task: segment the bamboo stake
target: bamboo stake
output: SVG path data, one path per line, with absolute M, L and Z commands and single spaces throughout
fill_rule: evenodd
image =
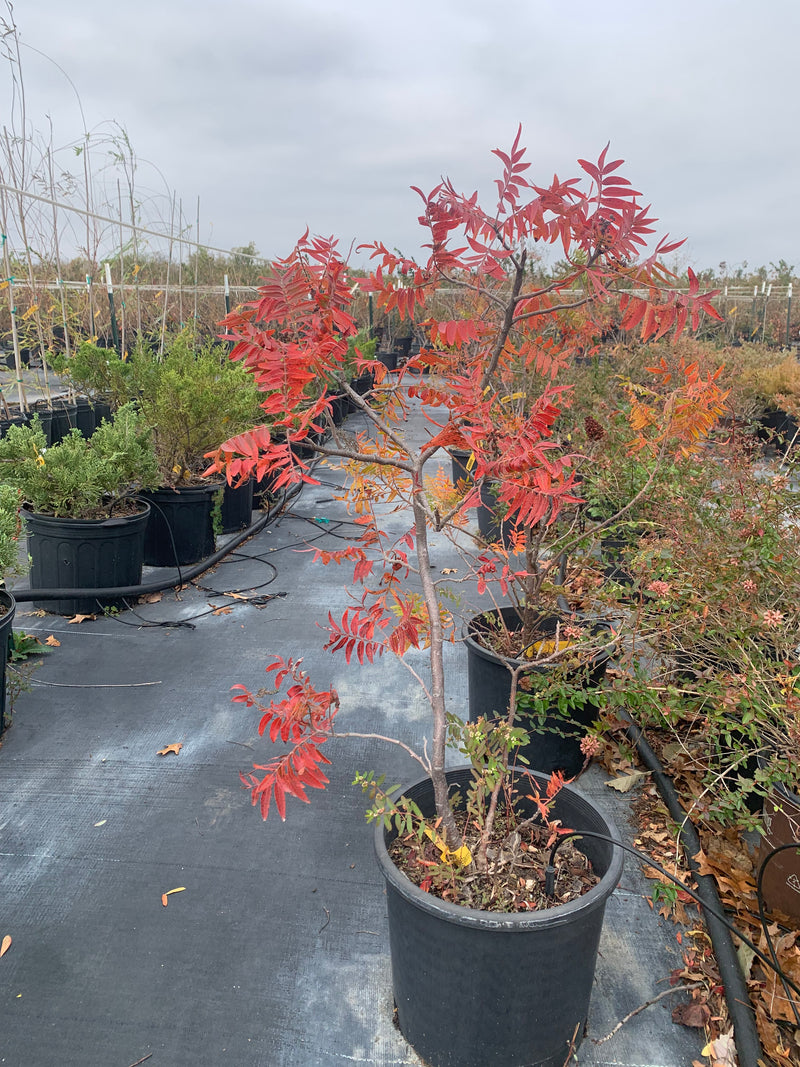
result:
M 0 221 L 2 225 L 2 240 L 3 260 L 5 269 L 12 337 L 17 388 L 20 410 L 27 411 L 28 407 L 22 374 L 22 367 L 21 354 L 16 319 L 16 310 L 13 290 L 14 279 L 11 273 L 11 266 L 8 248 L 7 225 L 7 205 L 4 193 L 0 193 Z M 2 394 L 2 406 L 8 417 L 10 413 L 6 398 Z

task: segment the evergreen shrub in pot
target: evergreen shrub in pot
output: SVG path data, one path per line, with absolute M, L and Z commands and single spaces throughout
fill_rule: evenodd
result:
M 261 397 L 251 378 L 228 360 L 226 346 L 210 342 L 198 347 L 187 330 L 168 340 L 162 357 L 140 343 L 130 355 L 130 385 L 143 420 L 152 433 L 159 474 L 158 488 L 147 495 L 152 507 L 145 543 L 145 563 L 156 566 L 190 565 L 213 553 L 215 544 L 214 512 L 224 486 L 220 480 L 212 486 L 200 476 L 206 464 L 204 454 L 231 435 L 252 427 L 262 416 Z
M 342 461 L 348 476 L 344 495 L 360 520 L 348 544 L 315 555 L 323 563 L 352 564 L 356 599 L 339 619 L 329 613 L 327 649 L 360 662 L 425 648 L 428 666 L 421 681 L 431 711 L 429 748 L 417 753 L 399 736 L 370 735 L 400 746 L 424 770 L 426 785 L 397 797 L 370 773 L 357 778 L 372 799 L 369 816 L 378 826 L 376 845 L 388 885 L 394 985 L 400 1028 L 424 1060 L 436 1066 L 563 1064 L 582 1039 L 594 963 L 593 936 L 577 935 L 572 912 L 590 908 L 598 921 L 622 866 L 614 831 L 589 801 L 560 809 L 572 792 L 557 775 L 548 780 L 508 769 L 528 739 L 513 698 L 501 716 L 471 722 L 447 712 L 443 644 L 458 639 L 450 577 L 431 571 L 430 536 L 447 535 L 462 555 L 461 582 L 473 582 L 491 610 L 501 596 L 519 612 L 526 647 L 534 642 L 540 607 L 532 601 L 546 571 L 542 542 L 565 504 L 575 502 L 574 456 L 552 434 L 556 421 L 569 407 L 569 368 L 620 286 L 648 294 L 623 296 L 623 326 L 640 326 L 645 338 L 718 313 L 693 279 L 689 293 L 667 289 L 659 257 L 677 246 L 662 241 L 644 262 L 635 262 L 653 222 L 605 151 L 595 163 L 580 161 L 584 177 L 541 188 L 529 182 L 519 133 L 509 152 L 499 152 L 498 204 L 486 211 L 446 181 L 421 198 L 428 260 L 417 264 L 376 243 L 368 248 L 378 268 L 359 285 L 374 296 L 379 309 L 425 322 L 426 341 L 395 376 L 379 362 L 356 357 L 359 374 L 374 374 L 374 386 L 362 395 L 345 372 L 349 340 L 358 330 L 350 309 L 352 280 L 333 240 L 305 237 L 274 269 L 257 298 L 223 320 L 232 355 L 255 376 L 274 424 L 228 440 L 211 454 L 209 473 L 275 473 L 278 485 L 315 484 L 314 472 L 275 436 L 319 429 L 329 417 L 329 393 L 311 398 L 311 382 L 334 383 L 363 417 L 364 429 L 313 443 L 314 453 Z M 324 745 L 337 736 L 338 693 L 317 687 L 297 660 L 274 656 L 267 669 L 279 694 L 268 705 L 245 689 L 233 699 L 261 710 L 260 732 L 284 743 L 279 753 L 244 778 L 264 818 L 274 808 L 285 818 L 287 796 L 308 800 L 307 790 L 326 785 Z M 610 842 L 603 851 L 572 854 L 581 869 L 591 856 L 598 881 L 575 901 L 558 904 L 535 895 L 536 877 L 519 879 L 510 842 L 549 841 L 560 817 L 582 830 L 598 820 Z M 671 415 L 677 399 L 695 437 L 714 423 L 721 402 L 716 381 L 685 377 L 640 426 L 641 448 L 681 435 Z M 587 947 L 580 996 L 573 997 L 571 980 L 550 972 L 547 1017 L 530 1018 L 538 987 L 527 984 L 538 947 L 521 948 L 525 925 L 556 928 L 565 940 L 539 942 L 548 957 L 563 960 L 581 940 Z M 468 514 L 488 481 L 497 484 L 499 500 L 521 530 L 511 549 L 482 543 L 468 531 Z M 438 463 L 454 448 L 474 453 L 474 482 L 444 487 Z M 532 251 L 560 240 L 568 259 L 541 285 L 529 269 Z M 455 320 L 433 314 L 438 291 L 461 287 L 470 311 Z M 383 528 L 379 506 L 404 504 L 410 524 L 398 537 Z M 424 404 L 430 430 L 421 442 L 406 433 L 408 404 Z M 454 795 L 444 756 L 451 741 L 469 761 Z M 564 652 L 557 634 L 552 649 L 540 648 L 539 665 L 557 662 Z M 514 950 L 529 962 L 519 971 L 500 963 L 516 939 Z M 410 963 L 400 947 L 410 939 L 416 947 Z M 455 936 L 443 951 L 441 925 Z M 522 372 L 530 377 L 525 391 L 517 388 Z M 486 902 L 505 901 L 495 913 Z M 516 885 L 510 899 L 500 888 Z
M 150 434 L 132 405 L 120 409 L 114 422 L 104 421 L 89 441 L 75 428 L 60 442 L 48 448 L 37 416 L 27 427 L 13 427 L 0 442 L 0 481 L 15 488 L 22 498 L 31 560 L 30 580 L 32 589 L 102 589 L 137 585 L 141 581 L 144 532 L 150 507 L 132 498 L 142 490 L 157 483 L 157 468 Z M 98 609 L 95 595 L 84 597 L 76 595 L 33 603 L 60 614 L 90 613 Z M 120 598 L 110 596 L 101 598 L 102 606 L 123 606 Z

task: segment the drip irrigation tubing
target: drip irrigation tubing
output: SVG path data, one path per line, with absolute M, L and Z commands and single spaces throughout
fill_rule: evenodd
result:
M 703 907 L 703 913 L 724 987 L 727 1006 L 734 1029 L 734 1037 L 740 1067 L 758 1067 L 759 1061 L 763 1062 L 755 1015 L 745 980 L 727 921 L 722 919 L 723 908 L 713 876 L 699 873 L 699 866 L 694 857 L 702 851 L 699 835 L 681 805 L 673 784 L 647 741 L 641 728 L 623 708 L 620 715 L 629 723 L 625 733 L 635 747 L 640 759 L 650 772 L 670 815 L 678 826 L 680 839 L 691 871 L 697 885 L 697 895 Z

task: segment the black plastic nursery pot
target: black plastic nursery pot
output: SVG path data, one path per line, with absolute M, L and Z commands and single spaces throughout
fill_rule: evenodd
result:
M 245 483 L 235 487 L 226 483 L 224 488 L 221 511 L 222 534 L 232 533 L 246 528 L 251 524 L 253 507 L 254 482 L 251 477 Z
M 483 912 L 454 905 L 419 889 L 394 865 L 386 848 L 395 834 L 379 825 L 375 835 L 376 856 L 386 883 L 393 988 L 399 1028 L 416 1052 L 432 1067 L 562 1067 L 581 1041 L 586 1023 L 606 902 L 618 883 L 623 870 L 623 852 L 608 842 L 590 838 L 577 842 L 602 881 L 577 900 L 545 910 L 514 913 Z M 566 785 L 556 797 L 553 814 L 565 827 L 595 832 L 619 840 L 615 826 L 585 797 Z M 428 818 L 435 812 L 432 783 L 427 778 L 404 791 Z M 472 769 L 458 768 L 447 773 L 452 791 L 466 789 Z M 521 800 L 518 807 L 526 815 L 534 814 L 534 802 Z M 543 792 L 548 777 L 534 775 Z
M 142 504 L 138 513 L 131 515 L 114 515 L 105 519 L 79 519 L 59 518 L 45 514 L 23 511 L 27 528 L 29 554 L 31 558 L 30 589 L 105 589 L 138 585 L 142 577 L 144 538 L 150 510 L 148 505 Z M 33 606 L 56 614 L 69 615 L 94 613 L 98 609 L 98 598 L 92 597 L 33 602 Z M 103 607 L 124 607 L 124 601 L 110 596 L 99 601 Z
M 467 650 L 469 696 L 469 721 L 474 722 L 481 717 L 490 720 L 507 715 L 511 696 L 511 670 L 523 665 L 527 668 L 522 674 L 547 672 L 548 665 L 538 666 L 525 660 L 508 658 L 494 652 L 478 639 L 481 629 L 499 616 L 506 628 L 512 632 L 521 628 L 521 622 L 515 607 L 506 607 L 482 613 L 470 620 L 465 628 L 464 640 Z M 528 745 L 518 750 L 528 761 L 532 769 L 548 774 L 559 769 L 568 779 L 579 773 L 586 761 L 579 744 L 598 715 L 598 709 L 590 699 L 581 708 L 575 708 L 567 717 L 554 708 L 541 723 L 535 722 L 520 709 L 516 724 L 527 729 L 531 737 Z M 598 650 L 588 663 L 576 669 L 576 685 L 578 680 L 588 688 L 598 685 L 603 678 L 610 655 L 609 647 Z M 559 619 L 554 615 L 539 619 L 538 629 L 543 638 L 554 637 Z M 590 623 L 597 633 L 607 634 L 608 628 L 600 623 Z
M 0 735 L 3 731 L 5 726 L 6 698 L 6 672 L 11 646 L 13 621 L 16 607 L 16 603 L 12 595 L 4 589 L 0 589 Z
M 772 849 L 800 840 L 800 796 L 790 791 L 780 783 L 776 783 L 764 800 L 762 815 L 763 832 L 760 844 L 758 860 L 760 864 Z M 800 926 L 800 847 L 796 849 L 786 849 L 770 859 L 765 869 L 762 886 L 764 901 L 768 909 L 781 911 Z
M 78 397 L 76 400 L 76 406 L 75 425 L 80 431 L 83 437 L 87 439 L 92 436 L 97 426 L 97 422 L 95 408 L 89 399 L 85 397 Z
M 51 444 L 56 444 L 68 435 L 71 429 L 77 425 L 77 405 L 73 403 L 56 399 L 53 403 L 52 414 Z
M 448 450 L 451 457 L 452 475 L 452 480 L 455 486 L 460 482 L 467 482 L 471 483 L 474 479 L 473 471 L 474 467 L 473 452 L 463 449 L 452 448 Z
M 218 482 L 204 485 L 150 490 L 141 494 L 151 506 L 150 517 L 146 527 L 144 545 L 144 563 L 149 566 L 162 567 L 182 566 L 196 563 L 213 553 L 215 546 L 213 511 L 216 495 L 222 487 Z
M 480 503 L 477 509 L 477 518 L 479 531 L 485 542 L 489 544 L 500 543 L 506 548 L 512 547 L 512 535 L 518 524 L 514 521 L 504 519 L 497 514 L 497 499 L 494 489 L 484 484 L 480 489 Z
M 25 412 L 17 412 L 6 417 L 0 418 L 0 437 L 5 436 L 8 430 L 12 426 L 24 426 L 28 424 L 29 420 L 29 414 Z

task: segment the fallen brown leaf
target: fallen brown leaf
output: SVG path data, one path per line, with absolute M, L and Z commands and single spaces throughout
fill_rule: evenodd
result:
M 704 1028 L 711 1017 L 711 1013 L 707 1005 L 700 1001 L 693 1000 L 687 1003 L 677 1005 L 672 1012 L 672 1019 L 674 1023 L 693 1028 Z
M 161 895 L 161 899 L 162 905 L 165 907 L 169 906 L 168 905 L 168 898 L 166 893 Z
M 57 639 L 51 634 L 45 639 L 45 644 L 51 647 L 60 647 L 61 642 Z
M 163 592 L 156 592 L 142 595 L 139 599 L 139 603 L 159 603 L 163 598 Z
M 0 957 L 6 954 L 12 943 L 12 939 L 10 935 L 5 935 L 2 940 L 2 943 L 0 943 Z
M 233 611 L 233 607 L 229 605 L 223 605 L 212 610 L 212 614 L 216 616 L 223 615 L 228 615 Z
M 159 750 L 157 754 L 161 756 L 164 756 L 168 754 L 178 754 L 183 746 L 183 743 L 173 743 L 166 746 L 161 750 Z
M 68 624 L 79 624 L 85 621 L 93 621 L 96 619 L 96 615 L 92 614 L 77 614 L 73 617 L 68 619 Z

